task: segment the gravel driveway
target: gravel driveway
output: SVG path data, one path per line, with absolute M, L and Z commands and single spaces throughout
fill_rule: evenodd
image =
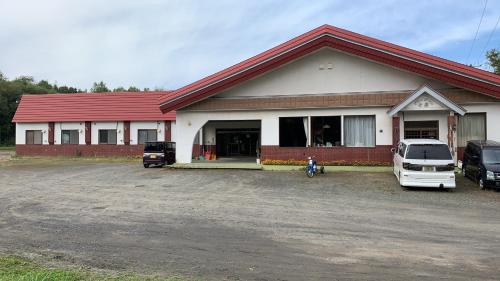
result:
M 480 190 L 470 182 L 459 177 L 458 188 L 453 192 L 426 190 L 402 190 L 390 173 L 331 173 L 309 179 L 301 172 L 273 172 L 230 170 L 193 170 L 143 169 L 139 163 L 109 163 L 86 161 L 33 161 L 17 160 L 0 166 L 0 253 L 39 254 L 70 263 L 112 270 L 132 270 L 146 273 L 177 274 L 207 280 L 498 280 L 500 273 L 500 193 Z

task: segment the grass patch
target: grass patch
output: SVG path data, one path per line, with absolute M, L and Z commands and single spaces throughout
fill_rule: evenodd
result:
M 171 277 L 167 278 L 155 276 L 140 275 L 132 273 L 125 273 L 115 274 L 99 273 L 84 269 L 72 268 L 54 268 L 41 265 L 29 259 L 13 256 L 0 256 L 0 281 L 84 281 L 116 281 L 120 280 L 129 281 L 137 281 L 141 280 L 150 281 L 186 281 L 188 280 L 180 277 Z
M 15 146 L 0 146 L 0 151 L 15 151 Z

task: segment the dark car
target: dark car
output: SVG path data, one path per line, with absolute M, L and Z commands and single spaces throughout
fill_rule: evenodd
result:
M 498 192 L 500 189 L 500 142 L 487 140 L 485 141 L 468 141 L 463 157 L 462 170 L 463 175 L 477 182 L 482 190 L 488 186 L 495 187 Z
M 144 146 L 143 163 L 144 167 L 147 168 L 151 165 L 165 166 L 165 164 L 169 165 L 175 163 L 175 142 L 146 142 Z

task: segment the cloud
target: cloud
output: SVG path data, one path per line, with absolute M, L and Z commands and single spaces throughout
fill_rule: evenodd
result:
M 70 1 L 56 0 L 52 1 L 0 0 L 0 70 L 9 77 L 32 74 L 36 78 L 90 89 L 92 82 L 103 80 L 111 87 L 135 85 L 141 87 L 174 89 L 245 59 L 320 25 L 327 23 L 419 50 L 461 59 L 467 55 L 468 49 L 461 56 L 457 50 L 446 54 L 446 48 L 460 42 L 470 46 L 483 7 L 474 1 L 266 1 L 159 1 L 153 0 L 131 1 Z M 479 35 L 487 38 L 500 12 L 500 2 L 490 1 Z M 478 53 L 483 46 L 478 44 Z

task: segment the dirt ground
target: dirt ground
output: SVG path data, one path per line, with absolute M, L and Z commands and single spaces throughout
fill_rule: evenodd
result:
M 112 163 L 85 161 L 44 160 L 40 161 L 16 160 L 0 166 L 0 253 L 29 254 L 42 255 L 58 261 L 101 269 L 135 271 L 146 273 L 175 274 L 207 280 L 498 280 L 500 273 L 500 193 L 491 190 L 481 191 L 469 181 L 458 177 L 458 188 L 453 192 L 429 190 L 402 190 L 391 173 L 331 173 L 310 179 L 301 172 L 266 172 L 260 171 L 143 169 L 139 163 Z

